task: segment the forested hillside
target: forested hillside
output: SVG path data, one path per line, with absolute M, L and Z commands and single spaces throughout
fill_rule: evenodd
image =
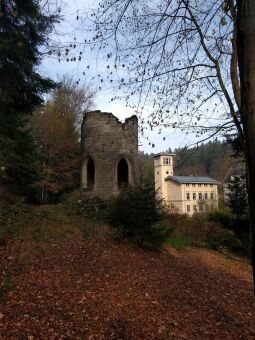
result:
M 225 141 L 220 141 L 216 139 L 205 144 L 201 144 L 200 146 L 189 149 L 184 149 L 180 148 L 173 150 L 176 155 L 175 160 L 175 167 L 174 167 L 176 175 L 187 175 L 208 176 L 216 179 L 221 181 L 224 177 L 229 168 L 230 168 L 236 164 L 242 162 L 242 159 L 233 157 L 233 152 L 231 144 L 230 144 Z
M 234 157 L 232 146 L 229 142 L 216 140 L 188 149 L 186 148 L 178 148 L 174 150 L 170 148 L 165 151 L 175 154 L 174 163 L 174 174 L 179 175 L 208 176 L 220 181 L 222 181 L 225 175 L 230 168 L 243 161 L 240 157 Z M 153 155 L 144 154 L 142 158 L 144 164 L 142 169 L 147 171 L 151 178 L 153 170 Z

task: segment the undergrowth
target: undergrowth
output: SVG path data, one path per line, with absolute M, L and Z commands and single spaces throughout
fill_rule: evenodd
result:
M 192 241 L 186 237 L 184 236 L 178 235 L 174 237 L 170 237 L 166 240 L 166 244 L 169 245 L 170 245 L 177 250 L 184 250 L 187 246 L 191 246 L 192 245 Z
M 5 245 L 9 238 L 13 238 L 18 235 L 24 224 L 24 214 L 25 216 L 24 208 L 13 205 L 8 204 L 4 202 L 0 202 L 0 245 Z
M 0 228 L 0 245 L 9 247 L 10 256 L 20 259 L 27 259 L 31 257 L 35 254 L 43 254 L 54 249 L 55 244 L 63 240 L 67 240 L 74 235 L 78 233 L 79 229 L 79 223 L 76 224 L 66 213 L 66 208 L 62 205 L 41 206 L 23 205 L 18 206 L 14 205 L 6 205 L 1 201 Z
M 220 251 L 224 253 L 233 253 L 241 256 L 250 257 L 250 240 L 246 230 L 239 230 L 237 234 L 232 226 L 233 222 L 232 216 L 228 212 L 219 210 L 217 212 L 209 214 L 195 214 L 192 216 L 173 214 L 169 215 L 164 219 L 164 223 L 174 229 L 170 239 L 166 242 L 177 248 L 183 249 L 188 245 L 197 246 Z
M 180 251 L 190 245 L 212 249 L 227 253 L 232 253 L 243 256 L 250 257 L 250 238 L 245 228 L 243 231 L 241 223 L 237 234 L 232 226 L 233 218 L 226 210 L 208 214 L 196 214 L 191 217 L 175 214 L 167 215 L 161 201 L 156 198 L 154 188 L 144 185 L 135 188 L 130 188 L 124 191 L 112 201 L 106 202 L 98 198 L 82 199 L 64 202 L 66 204 L 36 206 L 17 204 L 10 205 L 0 201 L 0 246 L 11 246 L 11 253 L 21 259 L 31 257 L 34 253 L 43 254 L 54 249 L 55 244 L 63 240 L 67 240 L 80 232 L 87 238 L 97 238 L 96 226 L 102 224 L 109 224 L 113 227 L 111 235 L 115 240 L 128 240 L 132 243 L 147 249 L 160 250 L 166 242 Z

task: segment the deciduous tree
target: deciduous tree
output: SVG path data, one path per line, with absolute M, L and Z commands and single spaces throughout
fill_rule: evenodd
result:
M 242 125 L 239 118 L 240 96 L 240 89 L 238 77 L 237 51 L 236 44 L 236 8 L 234 0 L 222 1 L 196 0 L 141 1 L 120 0 L 116 1 L 101 1 L 99 6 L 91 15 L 91 19 L 94 23 L 95 34 L 89 43 L 96 49 L 99 42 L 99 55 L 107 60 L 106 66 L 107 76 L 100 73 L 102 83 L 107 80 L 112 84 L 128 91 L 126 96 L 127 104 L 135 108 L 142 117 L 144 123 L 148 123 L 150 128 L 178 127 L 184 130 L 192 128 L 199 134 L 207 132 L 211 134 L 232 129 L 236 124 L 239 134 L 243 136 Z M 142 114 L 149 105 L 149 114 L 148 121 Z M 117 79 L 113 76 L 117 69 Z
M 254 191 L 255 185 L 255 65 L 253 56 L 255 52 L 255 2 L 252 0 L 237 0 L 238 9 L 237 12 L 237 39 L 239 71 L 241 88 L 241 97 L 240 116 L 243 127 L 244 135 L 244 151 L 247 168 L 247 182 L 249 206 L 251 230 L 252 236 L 252 249 L 253 271 L 253 277 L 255 283 L 255 189 Z
M 99 51 L 108 61 L 106 68 L 109 74 L 105 77 L 114 85 L 116 78 L 120 89 L 128 88 L 127 105 L 136 108 L 141 115 L 145 110 L 146 105 L 150 107 L 148 119 L 143 116 L 142 123 L 148 122 L 150 128 L 177 127 L 184 130 L 192 128 L 198 135 L 206 133 L 211 137 L 217 133 L 236 130 L 244 152 L 248 169 L 248 185 L 251 228 L 253 236 L 253 258 L 255 258 L 255 140 L 254 136 L 255 126 L 255 66 L 253 58 L 255 47 L 255 0 L 168 0 L 164 1 L 102 0 L 95 11 L 90 14 L 90 19 L 94 24 L 94 35 L 89 42 L 95 48 L 99 45 Z
M 71 191 L 79 186 L 79 163 L 80 147 L 79 143 L 80 129 L 80 122 L 82 117 L 85 112 L 93 108 L 94 102 L 95 92 L 89 85 L 78 86 L 73 79 L 64 76 L 59 87 L 55 89 L 43 108 L 36 111 L 32 120 L 34 137 L 38 144 L 41 154 L 41 170 L 43 175 L 41 180 L 35 184 L 39 192 L 39 200 L 43 202 L 55 202 L 60 199 L 62 195 Z

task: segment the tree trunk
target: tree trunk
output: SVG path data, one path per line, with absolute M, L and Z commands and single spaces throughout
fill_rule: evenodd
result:
M 243 124 L 245 140 L 245 153 L 247 168 L 247 182 L 250 216 L 250 222 L 252 241 L 252 254 L 253 276 L 254 284 L 255 282 L 255 58 L 255 0 L 237 0 L 237 39 L 238 59 L 240 76 L 241 90 L 241 119 Z

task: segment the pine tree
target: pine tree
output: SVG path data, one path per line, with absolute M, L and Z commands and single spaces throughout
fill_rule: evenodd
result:
M 228 189 L 229 191 L 227 195 L 228 197 L 228 202 L 231 209 L 234 215 L 236 216 L 236 220 L 239 221 L 241 217 L 242 217 L 247 213 L 248 203 L 247 195 L 247 191 L 245 183 L 245 175 L 235 175 L 237 176 L 233 176 L 233 178 L 228 185 Z
M 47 78 L 42 77 L 36 69 L 42 59 L 41 47 L 46 44 L 48 35 L 52 29 L 54 24 L 57 20 L 56 16 L 43 14 L 37 0 L 0 0 L 0 172 L 1 187 L 7 186 L 10 191 L 27 196 L 30 186 L 37 177 L 36 161 L 37 157 L 36 150 L 36 146 L 29 132 L 27 125 L 27 117 L 33 110 L 37 106 L 43 103 L 42 95 L 54 86 L 54 82 Z

